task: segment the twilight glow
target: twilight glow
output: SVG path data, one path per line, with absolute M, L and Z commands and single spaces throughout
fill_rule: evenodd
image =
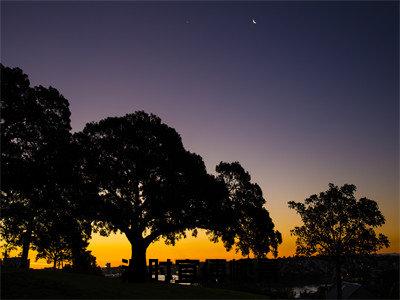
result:
M 140 110 L 155 113 L 181 134 L 186 148 L 202 156 L 211 174 L 219 161 L 239 161 L 263 190 L 269 211 L 276 227 L 284 236 L 279 251 L 280 256 L 294 255 L 295 241 L 289 231 L 301 220 L 286 204 L 291 200 L 300 201 L 310 195 L 327 189 L 329 181 L 336 184 L 353 183 L 358 187 L 358 197 L 365 196 L 377 201 L 387 221 L 381 230 L 388 235 L 392 245 L 384 252 L 399 252 L 399 146 L 398 61 L 398 22 L 392 2 L 379 4 L 367 2 L 332 5 L 327 3 L 301 2 L 295 4 L 286 2 L 163 2 L 156 4 L 139 2 L 10 2 L 4 1 L 2 5 L 1 60 L 4 65 L 22 68 L 30 77 L 32 85 L 53 85 L 70 101 L 73 131 L 80 131 L 87 122 Z M 227 253 L 221 244 L 212 244 L 202 232 L 198 237 L 179 241 L 175 247 L 163 245 L 162 240 L 150 245 L 147 258 L 229 258 L 240 257 L 233 251 Z M 122 234 L 106 238 L 94 235 L 90 247 L 100 265 L 110 262 L 117 265 L 130 255 L 130 244 Z M 41 267 L 45 263 L 40 261 L 32 266 Z

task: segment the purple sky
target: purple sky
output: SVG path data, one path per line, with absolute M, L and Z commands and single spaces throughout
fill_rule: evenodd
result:
M 399 10 L 396 2 L 357 2 L 344 4 L 339 2 L 248 2 L 244 4 L 239 2 L 128 2 L 11 2 L 1 1 L 1 60 L 4 65 L 21 67 L 30 77 L 32 83 L 55 86 L 70 101 L 73 131 L 80 131 L 86 122 L 95 121 L 107 116 L 120 115 L 139 110 L 155 113 L 181 133 L 186 147 L 203 156 L 210 173 L 219 161 L 239 160 L 262 187 L 268 202 L 267 206 L 278 228 L 287 236 L 288 230 L 298 219 L 287 207 L 286 201 L 303 199 L 309 195 L 326 189 L 329 182 L 357 184 L 361 195 L 377 200 L 388 220 L 385 230 L 398 238 L 399 193 L 398 188 L 399 176 L 398 33 Z M 250 21 L 256 19 L 256 26 Z

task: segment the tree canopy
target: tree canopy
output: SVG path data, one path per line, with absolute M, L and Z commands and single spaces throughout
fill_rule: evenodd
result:
M 203 161 L 200 156 L 185 150 L 180 135 L 172 128 L 161 122 L 160 117 L 140 111 L 121 117 L 107 118 L 96 123 L 88 123 L 83 131 L 75 135 L 75 139 L 83 151 L 81 164 L 82 180 L 86 185 L 95 187 L 92 193 L 98 197 L 96 208 L 97 224 L 103 234 L 118 231 L 124 232 L 132 246 L 132 263 L 135 267 L 136 277 L 144 276 L 145 252 L 149 244 L 163 236 L 167 243 L 174 243 L 178 239 L 185 236 L 185 231 L 192 229 L 195 236 L 197 227 L 207 229 L 213 242 L 221 238 L 228 250 L 234 245 L 246 256 L 251 251 L 262 257 L 272 249 L 276 255 L 277 247 L 281 240 L 280 234 L 273 230 L 274 226 L 265 208 L 261 190 L 258 185 L 250 183 L 250 176 L 238 163 L 230 164 L 221 163 L 217 170 L 221 174 L 217 177 L 207 174 Z
M 267 210 L 264 206 L 266 202 L 261 189 L 259 185 L 251 182 L 251 175 L 237 162 L 230 163 L 222 162 L 216 167 L 217 175 L 217 180 L 223 183 L 227 192 L 226 197 L 223 198 L 218 208 L 213 209 L 215 221 L 209 228 L 214 228 L 213 237 L 220 237 L 229 251 L 235 245 L 237 253 L 239 250 L 245 257 L 251 253 L 258 257 L 265 257 L 270 251 L 276 257 L 278 253 L 278 246 L 282 241 L 281 235 L 279 231 L 274 230 L 274 224 L 271 219 Z
M 140 111 L 121 117 L 113 117 L 87 124 L 82 132 L 71 135 L 69 103 L 55 88 L 31 87 L 28 77 L 18 68 L 9 68 L 1 65 L 2 85 L 1 105 L 2 109 L 2 139 L 1 236 L 7 243 L 5 251 L 22 246 L 22 258 L 26 260 L 30 247 L 38 251 L 38 258 L 46 258 L 55 264 L 63 260 L 93 262 L 86 250 L 94 221 L 95 229 L 104 235 L 118 231 L 124 232 L 132 246 L 132 262 L 138 279 L 145 274 L 145 256 L 147 245 L 163 236 L 167 243 L 175 244 L 176 240 L 186 236 L 187 230 L 192 230 L 193 235 L 197 235 L 197 228 L 206 229 L 212 241 L 222 240 L 229 251 L 233 246 L 245 256 L 251 253 L 260 258 L 271 252 L 276 255 L 281 238 L 264 206 L 265 201 L 259 186 L 251 182 L 250 175 L 237 163 L 220 163 L 217 167 L 217 176 L 208 174 L 200 156 L 185 149 L 180 136 L 174 129 L 163 123 L 159 117 Z
M 350 184 L 346 184 L 341 187 L 329 183 L 329 189 L 317 195 L 313 195 L 308 198 L 302 203 L 291 201 L 289 203 L 289 207 L 296 210 L 305 225 L 295 227 L 291 232 L 297 237 L 296 246 L 296 253 L 300 255 L 310 255 L 318 253 L 324 255 L 335 256 L 349 254 L 363 254 L 375 252 L 384 247 L 388 247 L 389 243 L 388 239 L 384 234 L 375 232 L 375 228 L 382 226 L 386 221 L 379 208 L 377 202 L 364 197 L 357 200 L 354 194 L 356 190 L 356 186 Z
M 160 236 L 164 236 L 168 241 L 173 242 L 180 236 L 184 234 L 185 229 L 196 226 L 196 222 L 201 221 L 195 217 L 195 209 L 202 209 L 208 199 L 201 198 L 203 183 L 209 179 L 201 157 L 185 150 L 179 135 L 175 130 L 162 123 L 158 117 L 141 112 L 137 112 L 123 117 L 106 118 L 97 123 L 88 123 L 83 131 L 74 135 L 83 152 L 81 166 L 83 184 L 96 187 L 93 191 L 98 198 L 96 209 L 96 218 L 103 234 L 119 230 L 125 234 L 132 245 L 132 256 L 138 276 L 144 275 L 145 259 L 145 250 L 149 244 Z
M 60 215 L 69 216 L 72 220 L 77 218 L 72 212 L 78 212 L 76 198 L 72 191 L 80 186 L 73 181 L 74 153 L 71 141 L 70 111 L 68 101 L 53 87 L 46 88 L 42 86 L 31 87 L 28 77 L 20 68 L 11 68 L 1 65 L 1 151 L 1 210 L 2 236 L 11 246 L 22 246 L 22 259 L 26 261 L 29 249 L 33 246 L 39 249 L 43 249 L 46 234 L 51 231 L 50 227 L 58 222 Z
M 389 239 L 382 233 L 377 234 L 375 229 L 381 226 L 385 223 L 385 219 L 378 206 L 376 201 L 364 197 L 357 200 L 355 196 L 356 186 L 351 184 L 345 184 L 341 187 L 336 186 L 330 182 L 328 190 L 306 198 L 304 202 L 296 202 L 292 201 L 288 202 L 290 208 L 294 209 L 301 217 L 303 224 L 302 226 L 297 226 L 290 232 L 297 237 L 296 244 L 296 254 L 309 256 L 316 254 L 329 256 L 334 258 L 336 265 L 336 270 L 337 290 L 338 296 L 340 299 L 342 294 L 341 283 L 341 265 L 344 257 L 359 254 L 368 254 L 373 253 L 384 247 L 389 247 Z

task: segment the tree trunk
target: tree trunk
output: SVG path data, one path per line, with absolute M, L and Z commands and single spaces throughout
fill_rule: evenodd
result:
M 22 240 L 22 244 L 21 263 L 21 267 L 24 268 L 28 268 L 28 256 L 31 242 L 32 238 L 32 230 L 28 228 L 28 229 L 23 235 Z
M 341 268 L 341 264 L 340 257 L 337 257 L 336 260 L 336 281 L 337 295 L 337 299 L 342 299 L 342 283 Z
M 72 266 L 75 271 L 77 271 L 81 270 L 83 266 L 82 267 L 81 260 L 81 254 L 79 250 L 74 246 L 72 246 L 71 251 L 72 257 L 71 262 L 72 260 Z
M 53 269 L 56 269 L 57 267 L 57 261 L 54 257 L 53 265 Z
M 82 243 L 79 235 L 79 238 L 74 236 L 71 243 L 72 265 L 74 270 L 77 271 L 86 271 L 90 268 L 85 263 L 84 258 L 83 260 L 84 247 Z
M 129 262 L 128 280 L 132 282 L 144 282 L 146 279 L 146 254 L 147 246 L 144 239 L 140 236 L 131 237 L 131 236 L 127 239 L 131 242 L 132 252 L 130 263 Z

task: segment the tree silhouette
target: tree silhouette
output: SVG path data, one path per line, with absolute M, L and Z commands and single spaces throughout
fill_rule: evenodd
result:
M 51 223 L 47 225 L 43 231 L 38 235 L 34 248 L 37 251 L 36 260 L 41 259 L 46 259 L 47 263 L 53 263 L 53 267 L 54 269 L 61 265 L 61 263 L 66 262 L 70 262 L 72 259 L 71 247 L 70 247 L 68 238 L 68 232 L 71 228 L 67 226 L 69 222 L 65 222 L 66 220 L 59 221 L 54 218 Z
M 273 224 L 266 211 L 262 206 L 264 202 L 260 187 L 250 183 L 250 176 L 237 164 L 221 164 L 219 170 L 221 174 L 219 179 L 207 174 L 202 158 L 185 150 L 179 135 L 175 130 L 162 123 L 158 117 L 144 112 L 137 112 L 123 117 L 108 118 L 96 123 L 88 123 L 82 132 L 76 134 L 75 138 L 84 153 L 81 165 L 83 184 L 97 187 L 93 192 L 99 198 L 96 207 L 98 226 L 101 234 L 105 235 L 119 230 L 125 234 L 132 246 L 131 275 L 133 280 L 142 282 L 145 278 L 146 250 L 150 243 L 161 237 L 165 238 L 167 243 L 174 244 L 176 240 L 185 236 L 185 230 L 192 230 L 193 235 L 197 234 L 197 228 L 206 228 L 214 242 L 221 238 L 229 250 L 234 244 L 246 255 L 250 250 L 260 256 L 268 252 L 272 246 L 275 250 L 280 240 L 280 234 L 273 231 Z M 228 192 L 227 183 L 223 179 L 229 176 L 236 176 L 238 181 L 235 191 Z
M 49 228 L 60 215 L 68 215 L 72 218 L 77 218 L 71 214 L 76 204 L 71 196 L 73 155 L 71 151 L 70 114 L 68 101 L 55 89 L 51 87 L 47 88 L 40 86 L 31 88 L 28 77 L 18 68 L 9 68 L 1 65 L 1 107 L 2 111 L 1 120 L 1 158 L 2 162 L 1 175 L 2 182 L 1 189 L 1 218 L 2 226 L 8 230 L 1 232 L 3 237 L 14 246 L 22 246 L 22 260 L 26 261 L 30 247 L 34 244 L 45 252 L 44 244 L 45 238 L 51 229 Z
M 309 256 L 315 254 L 325 255 L 334 258 L 336 267 L 336 274 L 337 294 L 338 298 L 342 297 L 342 288 L 341 266 L 343 259 L 347 256 L 357 254 L 367 254 L 375 252 L 381 248 L 389 246 L 389 240 L 384 234 L 376 234 L 375 228 L 382 226 L 385 222 L 384 217 L 380 211 L 378 205 L 375 201 L 366 198 L 356 199 L 354 194 L 356 190 L 356 185 L 346 184 L 341 187 L 336 186 L 330 182 L 328 190 L 317 195 L 313 195 L 306 199 L 304 203 L 292 201 L 288 202 L 290 208 L 295 209 L 300 216 L 304 224 L 296 227 L 291 231 L 293 235 L 297 236 L 296 245 L 296 254 Z
M 5 254 L 14 247 L 22 247 L 22 257 L 25 262 L 32 245 L 38 252 L 38 258 L 46 258 L 56 263 L 63 259 L 72 260 L 74 267 L 93 266 L 93 256 L 86 250 L 92 229 L 91 221 L 96 220 L 96 229 L 105 235 L 118 230 L 124 233 L 132 245 L 132 260 L 133 280 L 144 280 L 146 263 L 145 255 L 148 244 L 164 236 L 166 243 L 174 244 L 177 239 L 187 236 L 187 230 L 192 230 L 193 236 L 197 234 L 197 227 L 207 229 L 212 241 L 222 240 L 228 250 L 234 246 L 246 256 L 251 252 L 260 257 L 271 251 L 276 255 L 277 247 L 281 239 L 263 205 L 264 201 L 260 187 L 250 182 L 250 175 L 237 163 L 230 164 L 222 163 L 217 167 L 218 177 L 207 174 L 202 158 L 184 149 L 179 133 L 162 122 L 157 116 L 139 112 L 116 118 L 108 118 L 97 123 L 89 123 L 82 132 L 78 133 L 71 140 L 69 103 L 55 88 L 31 87 L 27 75 L 17 68 L 9 68 L 1 65 L 2 87 L 1 103 L 2 111 L 1 125 L 2 165 L 1 209 L 2 237 L 7 243 Z
M 38 234 L 33 247 L 37 252 L 36 260 L 41 258 L 46 259 L 48 263 L 53 263 L 53 267 L 55 268 L 64 262 L 70 262 L 75 271 L 84 272 L 92 272 L 96 266 L 95 259 L 93 263 L 90 252 L 85 249 L 89 244 L 89 240 L 91 236 L 91 224 L 86 220 L 76 219 L 75 215 L 65 214 L 66 210 L 55 209 L 52 218 L 47 218 L 46 225 L 41 228 L 40 234 Z
M 175 130 L 162 123 L 158 117 L 141 112 L 137 112 L 123 117 L 108 118 L 96 123 L 88 123 L 82 132 L 76 134 L 75 137 L 84 154 L 81 166 L 83 184 L 96 187 L 94 192 L 99 198 L 96 208 L 98 224 L 101 234 L 105 235 L 118 230 L 124 233 L 131 244 L 132 248 L 131 278 L 136 281 L 141 281 L 145 280 L 146 257 L 145 253 L 149 244 L 161 236 L 165 237 L 168 242 L 174 243 L 176 239 L 184 236 L 186 229 L 195 227 L 201 220 L 196 217 L 196 210 L 200 211 L 206 207 L 207 198 L 202 198 L 204 186 L 203 182 L 209 180 L 203 161 L 200 157 L 185 150 L 179 135 Z
M 8 258 L 10 254 L 11 251 L 17 249 L 17 248 L 19 244 L 18 243 L 17 236 L 13 230 L 14 228 L 10 227 L 8 222 L 6 222 L 0 221 L 0 234 L 2 241 L 1 249 L 2 248 L 3 249 L 2 254 L 3 258 Z
M 229 163 L 222 162 L 215 168 L 218 174 L 217 179 L 225 185 L 227 193 L 224 199 L 223 203 L 218 203 L 219 207 L 215 207 L 212 209 L 215 220 L 215 224 L 210 224 L 210 228 L 214 228 L 212 235 L 215 238 L 221 238 L 228 251 L 235 245 L 237 253 L 239 250 L 245 257 L 251 253 L 258 257 L 263 257 L 270 252 L 277 256 L 278 245 L 282 242 L 281 235 L 279 231 L 274 230 L 274 224 L 267 211 L 264 206 L 265 202 L 261 189 L 256 183 L 252 183 L 250 174 L 244 170 L 242 166 L 237 162 Z

